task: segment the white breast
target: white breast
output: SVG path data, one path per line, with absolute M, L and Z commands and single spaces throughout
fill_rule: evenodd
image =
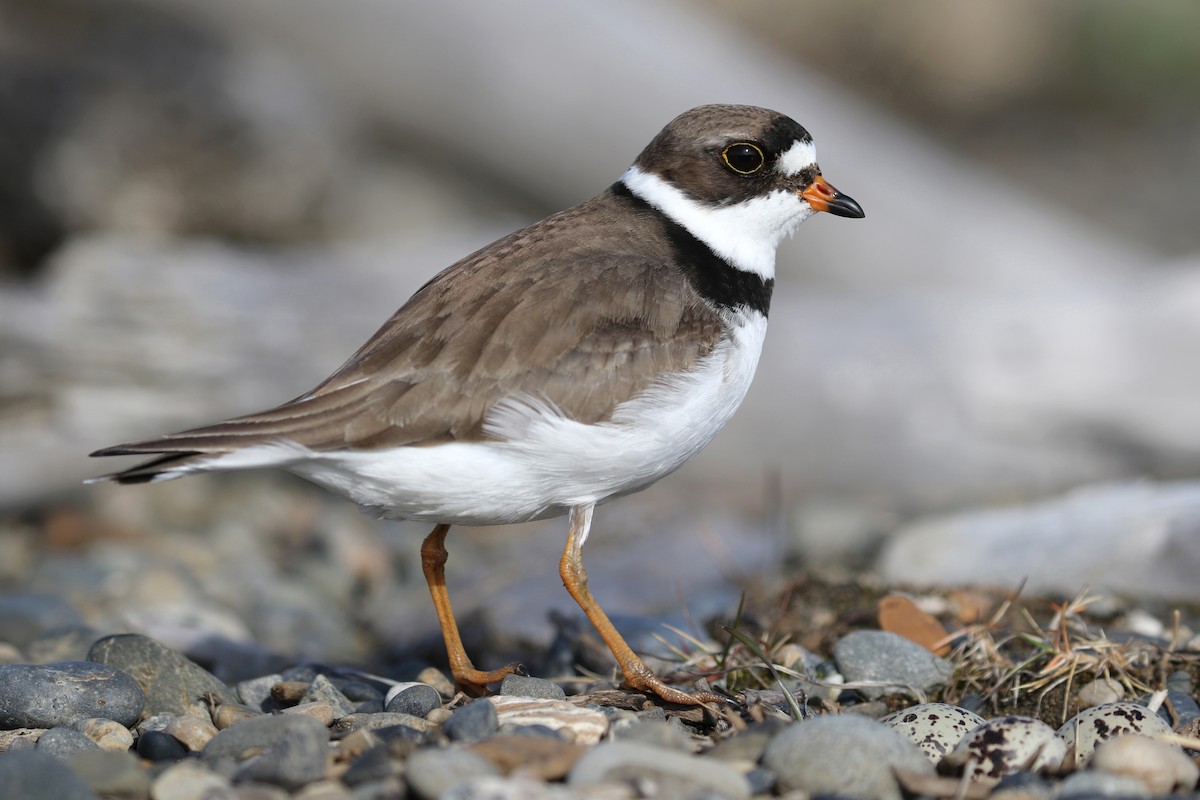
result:
M 618 407 L 611 421 L 590 426 L 566 419 L 544 404 L 516 398 L 497 407 L 487 418 L 487 431 L 496 441 L 404 447 L 368 452 L 310 453 L 286 468 L 389 516 L 455 524 L 500 524 L 558 515 L 577 505 L 598 502 L 645 488 L 694 457 L 730 419 L 749 389 L 758 361 L 768 321 L 760 313 L 731 314 L 730 336 L 692 372 L 666 377 L 640 396 Z

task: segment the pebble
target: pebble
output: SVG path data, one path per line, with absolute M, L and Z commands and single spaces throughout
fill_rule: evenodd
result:
M 45 732 L 45 728 L 17 728 L 10 730 L 0 730 L 0 752 L 33 749 L 38 738 Z
M 291 706 L 299 703 L 308 691 L 311 685 L 310 683 L 302 680 L 281 680 L 272 686 L 270 692 L 271 699 L 282 706 Z
M 998 782 L 1002 777 L 1022 771 L 1053 771 L 1058 769 L 1066 755 L 1066 746 L 1051 727 L 1038 720 L 1020 716 L 1006 716 L 990 720 L 966 734 L 954 749 L 941 761 L 941 766 L 961 771 L 968 780 L 976 782 Z
M 318 675 L 299 699 L 299 704 L 324 703 L 332 708 L 335 718 L 347 715 L 355 710 L 356 703 L 353 702 L 334 685 L 326 675 Z
M 231 781 L 227 778 L 206 768 L 201 762 L 188 759 L 167 767 L 153 782 L 151 792 L 153 800 L 232 800 L 236 798 Z
M 1085 707 L 1090 707 L 1118 702 L 1123 698 L 1125 693 L 1124 688 L 1119 682 L 1111 678 L 1099 678 L 1080 687 L 1077 696 L 1080 704 Z
M 61 758 L 65 758 L 71 755 L 82 751 L 99 749 L 97 744 L 83 733 L 66 727 L 56 727 L 48 730 L 39 737 L 34 749 Z
M 264 712 L 278 709 L 278 705 L 272 698 L 272 687 L 284 680 L 281 674 L 269 674 L 259 677 L 241 681 L 236 684 L 236 693 L 241 702 L 247 706 Z
M 489 735 L 502 724 L 515 727 L 526 726 L 530 727 L 539 726 L 555 731 L 569 741 L 579 744 L 596 744 L 609 728 L 609 721 L 602 712 L 578 706 L 564 700 L 560 700 L 500 695 L 483 700 L 495 711 L 496 726 Z M 444 731 L 454 723 L 454 716 L 443 727 Z M 481 723 L 480 733 L 491 723 Z M 446 735 L 455 738 L 448 730 Z M 455 715 L 462 713 L 462 708 Z
M 341 777 L 341 781 L 345 784 L 352 787 L 362 783 L 372 782 L 391 777 L 398 777 L 404 775 L 404 765 L 402 760 L 394 757 L 390 746 L 385 744 L 378 744 L 356 757 L 347 770 Z
M 204 749 L 208 742 L 219 732 L 210 719 L 188 714 L 176 717 L 163 729 L 163 733 L 170 735 L 182 743 L 190 752 L 198 752 Z
M 452 742 L 471 743 L 481 741 L 496 733 L 499 727 L 499 718 L 495 707 L 486 697 L 472 701 L 454 711 L 451 717 L 441 726 L 444 733 Z
M 1140 735 L 1133 734 L 1119 736 L 1100 743 L 1094 752 L 1089 765 L 1090 769 L 1116 775 L 1123 775 L 1137 779 L 1153 794 L 1169 794 L 1178 790 L 1190 791 L 1195 788 L 1200 776 L 1200 767 L 1179 748 L 1171 744 Z
M 849 633 L 838 640 L 833 649 L 834 658 L 838 668 L 848 683 L 870 682 L 881 685 L 858 688 L 859 693 L 870 700 L 898 692 L 927 692 L 946 682 L 953 672 L 953 667 L 946 661 L 917 644 L 894 633 L 874 630 L 861 630 Z
M 0 666 L 0 729 L 65 726 L 80 718 L 105 716 L 127 725 L 135 724 L 143 708 L 143 693 L 137 682 L 128 674 L 108 666 L 87 662 L 64 662 L 55 664 L 12 664 Z
M 417 734 L 424 734 L 433 729 L 434 724 L 424 719 L 405 714 L 392 712 L 383 712 L 374 714 L 366 714 L 354 713 L 338 719 L 331 727 L 332 732 L 338 735 L 344 735 L 355 731 L 366 730 L 380 730 L 398 727 L 406 728 Z
M 224 703 L 217 706 L 212 713 L 212 719 L 215 726 L 219 731 L 246 720 L 263 715 L 261 712 L 247 705 L 239 703 Z
M 514 674 L 509 674 L 502 679 L 498 693 L 502 695 L 557 700 L 566 700 L 565 691 L 558 685 L 550 681 L 539 678 Z
M 351 800 L 351 794 L 342 784 L 332 781 L 320 781 L 309 785 L 291 796 L 291 800 Z M 249 797 L 244 794 L 244 790 L 239 790 L 238 800 L 288 800 L 288 794 L 279 788 L 263 786 L 259 788 L 264 793 L 260 796 Z M 403 784 L 397 784 L 384 793 L 368 794 L 353 793 L 354 800 L 370 800 L 377 797 L 381 800 L 393 800 L 404 796 Z
M 763 757 L 763 766 L 776 773 L 779 787 L 784 791 L 800 790 L 813 795 L 826 794 L 870 800 L 901 800 L 901 791 L 892 771 L 896 767 L 923 774 L 933 774 L 933 766 L 921 750 L 895 730 L 876 721 L 861 716 L 841 715 L 818 717 L 791 725 L 770 742 Z
M 99 639 L 89 651 L 89 660 L 122 670 L 133 676 L 145 694 L 144 714 L 148 715 L 163 714 L 181 715 L 187 713 L 193 706 L 200 705 L 207 711 L 203 698 L 211 694 L 220 702 L 231 702 L 235 700 L 233 691 L 211 674 L 181 654 L 148 637 L 136 634 L 120 634 Z
M 151 784 L 150 771 L 143 768 L 134 753 L 97 750 L 78 752 L 68 758 L 67 763 L 70 769 L 94 792 L 105 798 L 116 800 L 129 800 L 148 797 Z
M 384 710 L 388 712 L 397 712 L 423 718 L 433 710 L 441 707 L 441 698 L 436 689 L 428 684 L 411 682 L 398 684 L 390 689 L 385 698 Z
M 64 768 L 60 760 L 49 753 L 27 750 L 0 753 L 0 785 L 4 791 L 4 796 L 24 800 L 98 800 L 98 795 L 72 771 Z
M 1067 754 L 1064 765 L 1082 768 L 1090 759 L 1095 749 L 1100 742 L 1121 734 L 1131 733 L 1151 736 L 1161 733 L 1172 733 L 1170 727 L 1157 715 L 1144 706 L 1129 702 L 1120 702 L 1084 709 L 1058 729 L 1057 736 L 1066 744 Z
M 721 741 L 705 753 L 705 757 L 743 764 L 754 765 L 760 761 L 771 739 L 785 729 L 791 724 L 781 719 L 768 719 L 762 722 L 753 724 L 737 734 Z
M 928 703 L 908 707 L 883 718 L 881 722 L 896 730 L 919 747 L 935 766 L 947 754 L 955 748 L 968 732 L 985 723 L 984 718 L 970 711 L 945 703 Z
M 749 780 L 726 762 L 701 758 L 670 750 L 640 744 L 621 742 L 606 742 L 589 749 L 570 771 L 567 782 L 573 788 L 585 787 L 613 782 L 631 783 L 642 796 L 672 800 L 696 797 L 716 797 L 738 800 L 751 797 Z
M 523 774 L 535 775 L 543 780 L 558 780 L 564 778 L 587 751 L 587 747 L 555 739 L 514 735 L 499 734 L 485 741 L 469 746 L 469 750 L 488 759 L 500 772 L 507 775 L 519 770 Z
M 482 756 L 460 747 L 445 748 L 426 748 L 417 750 L 410 755 L 406 765 L 406 775 L 410 789 L 416 796 L 425 800 L 437 800 L 456 785 L 475 777 L 499 775 L 492 763 Z
M 120 752 L 129 750 L 133 746 L 134 740 L 132 733 L 127 727 L 111 719 L 99 718 L 89 718 L 74 721 L 69 725 L 95 742 L 100 749 Z
M 185 745 L 177 739 L 161 731 L 147 731 L 137 738 L 136 751 L 139 756 L 147 760 L 156 762 L 177 761 L 186 757 L 189 752 Z
M 420 671 L 416 677 L 416 681 L 422 683 L 432 686 L 443 698 L 450 699 L 455 696 L 456 690 L 453 682 L 441 671 L 433 667 L 428 667 Z
M 1055 796 L 1060 800 L 1075 798 L 1082 800 L 1092 800 L 1103 797 L 1121 798 L 1121 800 L 1149 797 L 1149 793 L 1142 782 L 1132 777 L 1093 771 L 1082 771 L 1067 776 L 1059 785 Z
M 345 715 L 329 703 L 323 702 L 305 702 L 298 705 L 285 709 L 280 713 L 307 716 L 317 719 L 326 727 L 330 726 L 335 720 Z
M 692 739 L 678 727 L 665 721 L 636 719 L 624 724 L 613 724 L 609 740 L 641 744 L 687 753 L 693 752 L 695 748 Z
M 238 779 L 266 782 L 292 791 L 324 777 L 329 737 L 328 729 L 312 717 L 279 715 L 255 718 L 221 731 L 209 741 L 202 753 L 204 762 L 212 762 L 222 758 L 230 758 L 239 763 Z

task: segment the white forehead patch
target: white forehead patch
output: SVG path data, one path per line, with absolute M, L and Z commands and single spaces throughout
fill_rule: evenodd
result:
M 805 169 L 816 167 L 816 158 L 815 145 L 811 142 L 806 142 L 795 140 L 792 146 L 780 156 L 776 166 L 777 171 L 788 176 L 793 176 Z

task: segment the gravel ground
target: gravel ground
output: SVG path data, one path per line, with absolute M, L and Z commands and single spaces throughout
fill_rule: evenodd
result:
M 1112 597 L 1026 598 L 1013 588 L 898 591 L 867 575 L 840 578 L 787 570 L 748 581 L 743 599 L 679 632 L 663 628 L 652 615 L 626 620 L 627 628 L 660 633 L 634 639 L 656 650 L 649 663 L 683 688 L 705 683 L 732 698 L 726 708 L 675 707 L 619 688 L 609 657 L 563 596 L 551 638 L 511 634 L 531 628 L 483 614 L 465 626 L 476 664 L 522 660 L 536 677 L 511 677 L 482 699 L 461 694 L 449 680 L 414 558 L 418 536 L 377 530 L 371 521 L 288 480 L 242 476 L 238 480 L 181 482 L 163 492 L 97 491 L 57 500 L 6 522 L 0 540 L 0 775 L 14 797 L 243 798 L 771 797 L 828 794 L 867 798 L 986 796 L 1017 790 L 1036 797 L 1102 795 L 1154 796 L 1195 791 L 1200 647 L 1195 609 L 1147 606 Z M 476 558 L 490 569 L 528 564 L 464 538 L 452 553 L 450 577 L 477 581 Z

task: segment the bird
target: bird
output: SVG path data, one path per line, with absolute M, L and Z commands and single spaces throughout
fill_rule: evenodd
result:
M 492 670 L 477 670 L 463 648 L 445 580 L 446 536 L 452 525 L 499 525 L 567 515 L 567 541 L 558 567 L 564 586 L 613 653 L 627 687 L 683 706 L 726 700 L 714 691 L 678 689 L 657 677 L 623 639 L 590 590 L 582 556 L 596 505 L 644 489 L 683 465 L 711 441 L 739 407 L 754 377 L 767 325 L 778 245 L 816 211 L 853 219 L 865 217 L 861 206 L 822 177 L 810 132 L 785 114 L 754 106 L 721 104 L 696 107 L 675 117 L 647 145 L 617 181 L 590 200 L 522 228 L 457 261 L 428 281 L 341 367 L 310 391 L 275 408 L 184 431 L 96 450 L 91 456 L 153 455 L 149 461 L 95 479 L 130 484 L 162 481 L 196 473 L 282 467 L 385 517 L 434 523 L 421 546 L 421 561 L 456 683 L 476 694 L 522 668 L 517 662 Z

